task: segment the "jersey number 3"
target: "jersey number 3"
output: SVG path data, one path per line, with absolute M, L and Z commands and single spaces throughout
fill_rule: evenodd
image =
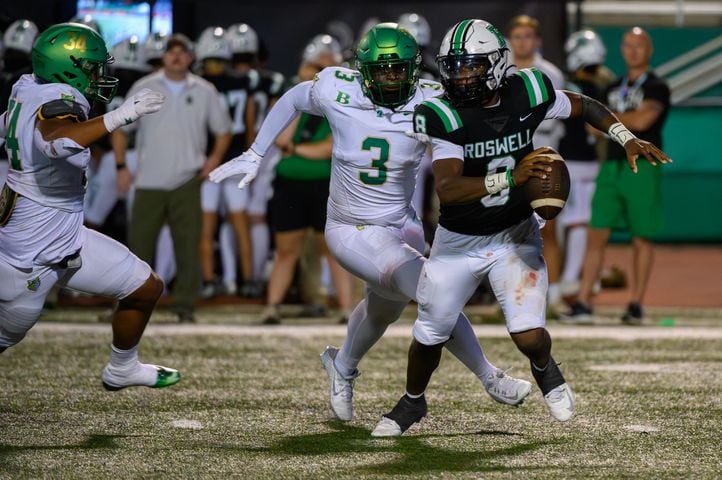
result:
M 362 150 L 366 151 L 370 151 L 373 149 L 378 149 L 378 154 L 377 158 L 372 158 L 371 167 L 377 170 L 376 176 L 366 172 L 361 172 L 359 176 L 361 181 L 365 184 L 370 185 L 381 185 L 385 183 L 387 176 L 387 170 L 386 163 L 389 159 L 389 143 L 386 139 L 371 137 L 367 137 L 362 143 Z

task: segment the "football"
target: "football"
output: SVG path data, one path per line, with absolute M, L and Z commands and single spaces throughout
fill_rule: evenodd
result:
M 524 186 L 526 196 L 531 206 L 538 215 L 546 220 L 550 220 L 556 217 L 561 211 L 565 204 L 569 194 L 570 188 L 570 178 L 568 169 L 564 160 L 558 152 L 550 147 L 546 147 L 546 151 L 538 154 L 552 157 L 555 161 L 551 163 L 552 171 L 548 174 L 546 179 L 535 177 L 530 178 Z

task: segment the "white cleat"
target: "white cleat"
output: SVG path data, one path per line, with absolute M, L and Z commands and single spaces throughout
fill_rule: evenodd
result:
M 403 433 L 400 427 L 397 422 L 391 419 L 386 417 L 382 417 L 378 424 L 374 429 L 371 434 L 374 437 L 394 437 L 399 436 Z
M 547 405 L 551 416 L 555 419 L 561 422 L 567 422 L 573 415 L 575 407 L 575 400 L 574 395 L 570 387 L 567 383 L 565 383 L 555 388 L 544 396 Z
M 340 420 L 344 421 L 348 421 L 352 420 L 354 415 L 353 402 L 353 384 L 355 379 L 360 374 L 357 372 L 350 378 L 342 376 L 335 367 L 334 361 L 338 353 L 338 349 L 332 346 L 328 346 L 320 356 L 321 360 L 329 379 L 329 396 L 331 409 L 336 417 Z
M 497 402 L 514 406 L 520 406 L 530 394 L 532 389 L 532 384 L 528 381 L 509 376 L 506 372 L 500 369 L 496 369 L 494 373 L 488 375 L 483 383 L 488 394 Z

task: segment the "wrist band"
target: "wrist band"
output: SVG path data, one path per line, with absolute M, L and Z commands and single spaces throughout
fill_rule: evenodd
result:
M 116 170 L 118 171 L 127 168 L 125 163 L 116 163 Z
M 512 188 L 516 186 L 515 182 L 514 182 L 512 170 L 507 170 L 506 172 L 507 176 L 507 180 L 508 182 L 509 188 Z
M 630 140 L 637 138 L 634 134 L 629 131 L 621 122 L 617 122 L 610 126 L 608 133 L 611 138 L 616 142 L 622 146 L 623 146 Z
M 506 171 L 501 173 L 492 174 L 485 176 L 485 183 L 486 189 L 489 195 L 495 194 L 509 187 L 509 183 Z

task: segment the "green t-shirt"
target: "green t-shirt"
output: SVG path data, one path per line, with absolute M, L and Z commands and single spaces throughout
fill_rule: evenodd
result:
M 282 158 L 276 167 L 276 174 L 287 179 L 300 180 L 325 180 L 330 179 L 331 167 L 331 159 L 311 159 L 298 155 L 291 155 Z M 331 134 L 331 130 L 327 120 L 325 118 L 311 115 L 306 113 L 302 113 L 293 137 L 294 144 L 320 141 L 326 139 Z

